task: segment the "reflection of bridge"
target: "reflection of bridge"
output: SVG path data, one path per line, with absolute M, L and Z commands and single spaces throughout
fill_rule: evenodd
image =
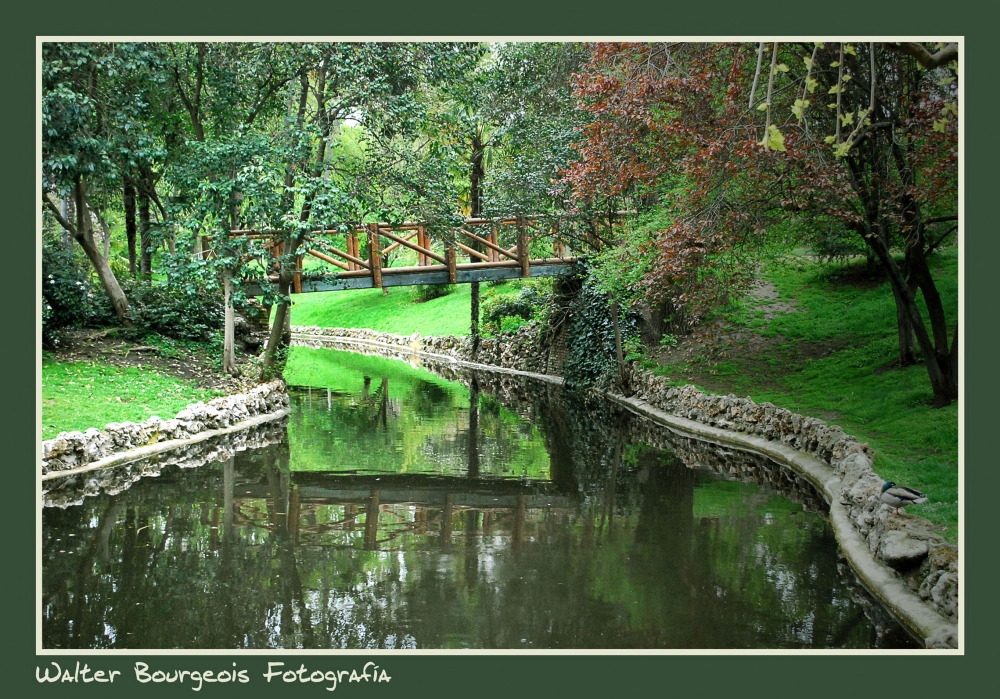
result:
M 314 231 L 296 259 L 296 272 L 290 291 L 296 293 L 412 285 L 462 283 L 520 278 L 524 277 L 565 275 L 573 271 L 576 258 L 568 255 L 556 221 L 550 225 L 529 217 L 492 218 L 469 218 L 446 234 L 433 234 L 431 228 L 423 224 L 410 222 L 400 224 L 374 223 L 343 231 L 333 230 Z M 264 246 L 275 259 L 283 254 L 283 244 L 273 239 L 270 231 L 233 230 L 230 235 L 264 240 Z M 389 254 L 398 250 L 415 252 L 415 265 L 389 266 Z M 248 285 L 247 295 L 261 294 L 261 279 Z M 305 269 L 304 262 L 307 255 L 321 264 Z M 458 255 L 468 256 L 470 262 L 458 263 Z M 277 275 L 271 274 L 267 281 L 277 281 Z
M 552 483 L 527 484 L 520 481 L 428 476 L 414 474 L 344 475 L 298 472 L 293 474 L 273 472 L 267 483 L 239 484 L 240 495 L 230 495 L 238 513 L 240 503 L 265 499 L 269 513 L 266 528 L 286 531 L 295 546 L 302 535 L 307 536 L 316 546 L 317 538 L 336 532 L 363 530 L 363 543 L 366 550 L 375 550 L 405 531 L 426 534 L 437 528 L 443 547 L 449 546 L 455 515 L 464 514 L 467 532 L 482 528 L 484 535 L 488 535 L 497 516 L 509 520 L 510 534 L 516 546 L 524 534 L 525 519 L 529 510 L 572 512 L 577 502 L 571 496 L 557 493 Z M 343 516 L 340 522 L 316 523 L 316 510 L 328 505 L 343 506 Z M 380 523 L 380 515 L 393 514 L 399 519 L 400 509 L 412 510 L 413 521 L 399 521 L 394 524 Z M 246 517 L 237 515 L 241 523 L 252 523 Z
M 295 490 L 299 503 L 354 504 L 371 498 L 377 492 L 380 504 L 411 504 L 442 508 L 449 501 L 456 507 L 464 507 L 476 509 L 517 507 L 520 501 L 527 508 L 572 508 L 575 502 L 566 495 L 545 492 L 545 484 L 525 484 L 519 481 L 495 480 L 473 480 L 463 477 L 423 477 L 415 475 L 395 475 L 345 476 L 325 478 L 327 484 L 301 482 L 305 472 L 295 472 L 294 477 L 296 484 Z M 275 496 L 269 484 L 248 484 L 240 487 L 245 493 L 240 497 L 255 498 L 271 498 Z

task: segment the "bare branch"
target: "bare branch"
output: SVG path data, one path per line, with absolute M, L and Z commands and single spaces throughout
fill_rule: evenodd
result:
M 755 93 L 758 85 L 762 64 L 764 52 L 765 42 L 759 42 L 757 61 L 754 78 L 750 93 L 748 109 L 752 109 L 753 107 Z
M 924 222 L 925 225 L 949 221 L 958 221 L 958 213 L 949 215 L 931 218 L 926 219 Z
M 914 42 L 902 42 L 898 44 L 898 48 L 905 53 L 915 58 L 922 67 L 929 69 L 936 68 L 953 60 L 958 61 L 958 44 L 954 42 L 948 44 L 934 54 L 930 53 L 927 48 L 920 43 Z
M 47 194 L 43 191 L 42 196 L 42 201 L 54 215 L 62 227 L 75 237 L 77 236 L 77 228 L 64 217 L 57 206 L 51 200 Z

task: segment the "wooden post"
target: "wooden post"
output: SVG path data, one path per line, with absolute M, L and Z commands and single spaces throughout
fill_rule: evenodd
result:
M 356 231 L 351 230 L 346 235 L 347 253 L 355 257 L 358 257 L 358 237 Z M 349 261 L 349 269 L 352 271 L 359 269 L 359 267 L 356 263 Z
M 371 551 L 376 550 L 377 546 L 377 534 L 378 518 L 380 510 L 379 502 L 380 496 L 380 491 L 376 489 L 372 491 L 370 500 L 366 509 L 365 521 L 364 544 L 364 549 Z
M 530 254 L 526 233 L 523 222 L 523 217 L 517 216 L 517 239 L 518 257 L 521 267 L 521 277 L 530 277 L 530 266 L 529 262 Z
M 225 315 L 224 328 L 223 371 L 231 375 L 238 375 L 235 359 L 235 325 L 234 310 L 231 299 L 232 291 L 231 275 L 227 273 L 224 280 L 224 311 Z
M 552 232 L 554 257 L 563 258 L 565 252 L 563 242 L 558 237 L 559 222 L 557 219 L 553 225 Z
M 369 257 L 373 282 L 373 287 L 382 287 L 381 256 L 381 252 L 378 228 L 378 223 L 368 224 Z
M 450 546 L 453 524 L 452 520 L 453 514 L 453 508 L 454 496 L 451 492 L 446 494 L 444 509 L 442 515 L 441 547 L 447 550 Z
M 447 244 L 445 249 L 449 278 L 449 283 L 453 284 L 457 284 L 456 249 L 451 243 Z
M 491 230 L 489 235 L 489 239 L 492 244 L 499 247 L 498 237 L 498 224 L 491 225 Z M 489 262 L 495 262 L 500 260 L 499 253 L 495 250 L 489 248 Z
M 427 238 L 424 226 L 419 226 L 417 232 L 417 245 L 422 248 L 429 249 L 429 245 L 427 243 Z M 418 266 L 427 266 L 427 257 L 423 252 L 418 252 Z
M 295 262 L 296 270 L 293 279 L 293 285 L 294 293 L 302 293 L 302 285 L 301 280 L 303 265 L 303 261 L 304 255 L 298 255 Z

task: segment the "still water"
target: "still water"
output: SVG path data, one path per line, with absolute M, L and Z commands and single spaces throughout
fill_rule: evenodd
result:
M 603 403 L 591 405 L 559 388 L 513 377 L 467 374 L 445 378 L 397 361 L 323 349 L 296 348 L 288 372 L 298 382 L 286 428 L 272 425 L 266 437 L 228 445 L 190 463 L 140 468 L 49 482 L 43 518 L 43 645 L 48 648 L 629 648 L 852 648 L 908 646 L 913 642 L 872 602 L 841 559 L 820 499 L 796 477 L 755 456 L 685 439 Z

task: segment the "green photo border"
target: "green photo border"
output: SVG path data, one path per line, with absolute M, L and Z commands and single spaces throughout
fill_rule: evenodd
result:
M 995 597 L 990 591 L 997 567 L 990 493 L 998 493 L 998 459 L 986 440 L 998 411 L 991 391 L 997 386 L 995 327 L 1000 320 L 991 263 L 1000 250 L 1000 238 L 990 226 L 997 153 L 996 61 L 987 54 L 997 43 L 992 23 L 968 0 L 815 5 L 751 3 L 730 0 L 682 4 L 666 0 L 605 3 L 510 1 L 486 6 L 455 2 L 330 3 L 313 0 L 264 4 L 177 1 L 169 3 L 106 2 L 101 5 L 53 1 L 6 11 L 3 48 L 5 72 L 3 184 L 9 296 L 5 313 L 14 319 L 3 339 L 4 383 L 9 387 L 4 420 L 6 485 L 15 526 L 5 544 L 11 558 L 4 567 L 3 687 L 7 696 L 179 697 L 191 691 L 190 685 L 138 684 L 130 672 L 136 659 L 159 669 L 222 670 L 234 662 L 251 672 L 250 684 L 206 685 L 196 696 L 325 696 L 323 685 L 264 683 L 267 661 L 283 661 L 287 667 L 359 667 L 372 659 L 393 678 L 389 684 L 342 684 L 337 695 L 426 696 L 597 696 L 640 693 L 680 698 L 794 693 L 812 697 L 888 694 L 961 696 L 989 686 L 998 642 L 990 623 L 997 619 Z M 964 464 L 968 486 L 964 501 L 964 655 L 815 655 L 673 656 L 349 655 L 332 661 L 322 656 L 172 655 L 36 656 L 36 489 L 39 344 L 36 317 L 38 278 L 36 219 L 38 213 L 36 36 L 258 37 L 293 38 L 324 35 L 341 37 L 626 38 L 630 36 L 744 37 L 762 34 L 777 36 L 961 36 L 964 197 L 964 302 L 969 320 L 964 328 Z M 115 684 L 43 683 L 35 681 L 35 668 L 53 660 L 124 672 Z M 26 248 L 33 252 L 20 258 L 12 253 Z

